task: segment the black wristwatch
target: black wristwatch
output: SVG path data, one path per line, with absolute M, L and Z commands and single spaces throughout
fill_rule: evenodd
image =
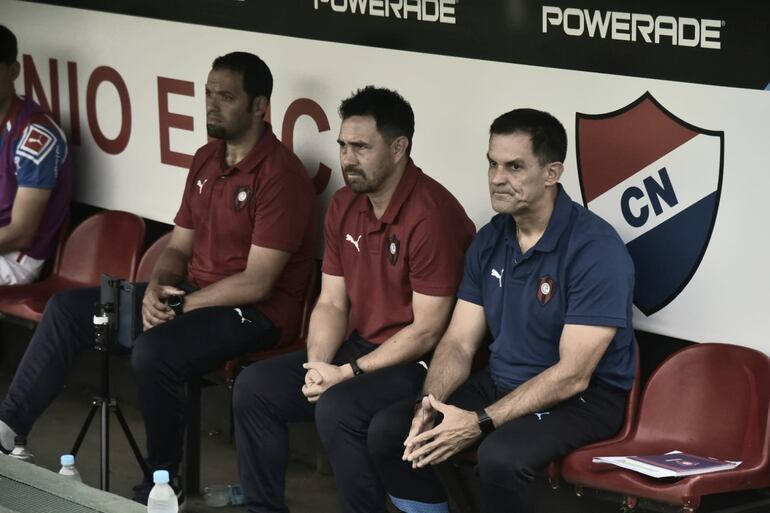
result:
M 360 367 L 357 362 L 357 358 L 352 358 L 348 361 L 353 371 L 354 375 L 354 377 L 363 374 L 364 372 Z
M 174 312 L 176 316 L 181 316 L 184 312 L 183 307 L 184 309 L 184 296 L 178 295 L 169 296 L 166 303 Z
M 488 415 L 483 407 L 475 412 L 478 418 L 478 424 L 483 434 L 487 435 L 491 433 L 495 430 L 495 426 L 492 420 Z

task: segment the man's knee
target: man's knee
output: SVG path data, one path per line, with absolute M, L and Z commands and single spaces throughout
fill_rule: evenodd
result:
M 477 452 L 479 477 L 484 482 L 504 487 L 511 487 L 523 481 L 530 481 L 534 479 L 534 471 L 538 464 L 532 446 L 537 446 L 531 440 L 521 443 L 495 435 L 500 433 L 493 433 L 484 440 L 480 445 Z
M 49 299 L 44 310 L 44 318 L 55 319 L 58 321 L 65 319 L 71 319 L 82 322 L 90 322 L 94 309 L 94 305 L 99 299 L 99 294 L 98 289 L 90 288 L 86 289 L 76 289 L 64 291 L 56 294 Z
M 321 396 L 316 404 L 315 411 L 315 420 L 318 432 L 321 439 L 325 443 L 334 441 L 342 431 L 348 431 L 355 422 L 358 412 L 354 401 L 346 387 L 337 385 L 326 390 Z
M 400 458 L 404 448 L 403 443 L 408 434 L 412 418 L 413 406 L 411 401 L 407 401 L 406 407 L 400 404 L 385 409 L 376 414 L 371 421 L 367 437 L 368 450 L 373 459 L 377 461 L 395 458 Z
M 271 370 L 269 365 L 265 365 L 262 362 L 251 365 L 240 372 L 237 377 L 233 389 L 232 403 L 233 413 L 236 421 L 243 416 L 247 415 L 253 411 L 259 412 L 265 409 L 265 403 L 268 399 L 271 389 L 276 386 L 275 373 Z
M 158 339 L 152 329 L 144 332 L 135 339 L 132 351 L 131 358 L 132 367 L 135 375 L 139 378 L 155 373 L 164 367 L 165 359 L 162 353 L 163 346 Z

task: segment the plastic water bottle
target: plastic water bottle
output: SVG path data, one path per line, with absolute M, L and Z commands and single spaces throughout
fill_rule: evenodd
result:
M 229 504 L 237 506 L 245 504 L 245 498 L 240 484 L 228 485 L 229 491 Z
M 75 456 L 68 454 L 61 456 L 60 461 L 62 467 L 59 472 L 59 474 L 65 477 L 65 478 L 80 482 L 82 482 L 82 478 L 77 470 L 74 465 L 75 463 Z
M 203 497 L 206 505 L 212 507 L 221 507 L 231 505 L 243 505 L 245 500 L 241 486 L 237 483 L 232 485 L 212 485 L 204 487 L 204 493 Z
M 176 494 L 169 482 L 169 473 L 165 470 L 158 470 L 153 473 L 153 482 L 155 483 L 148 497 L 147 508 L 148 513 L 178 513 L 178 504 Z
M 20 435 L 15 437 L 15 444 L 14 448 L 10 454 L 10 456 L 19 460 L 24 461 L 31 463 L 34 463 L 34 456 L 27 448 L 27 441 L 25 436 Z

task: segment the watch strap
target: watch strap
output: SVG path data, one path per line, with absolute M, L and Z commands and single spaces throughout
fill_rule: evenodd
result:
M 483 434 L 487 435 L 491 433 L 496 429 L 494 423 L 485 410 L 484 408 L 475 411 L 478 418 L 478 424 Z
M 352 358 L 348 361 L 353 371 L 354 375 L 354 376 L 358 376 L 364 373 L 364 372 L 360 367 L 357 362 L 357 358 Z

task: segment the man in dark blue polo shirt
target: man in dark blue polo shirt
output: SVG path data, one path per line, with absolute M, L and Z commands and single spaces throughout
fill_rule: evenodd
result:
M 466 255 L 465 268 L 451 324 L 438 346 L 417 404 L 403 402 L 380 412 L 372 421 L 369 433 L 369 451 L 395 506 L 407 513 L 439 513 L 449 511 L 444 494 L 429 466 L 440 462 L 476 443 L 482 512 L 522 513 L 535 511 L 531 486 L 536 469 L 578 447 L 613 435 L 622 423 L 626 393 L 633 383 L 635 364 L 632 323 L 633 264 L 620 238 L 609 224 L 571 200 L 559 183 L 566 154 L 566 134 L 562 125 L 549 113 L 519 108 L 496 118 L 490 129 L 488 177 L 492 207 L 499 213 L 478 233 Z M 470 371 L 473 357 L 489 330 L 491 337 L 489 365 L 476 373 Z

